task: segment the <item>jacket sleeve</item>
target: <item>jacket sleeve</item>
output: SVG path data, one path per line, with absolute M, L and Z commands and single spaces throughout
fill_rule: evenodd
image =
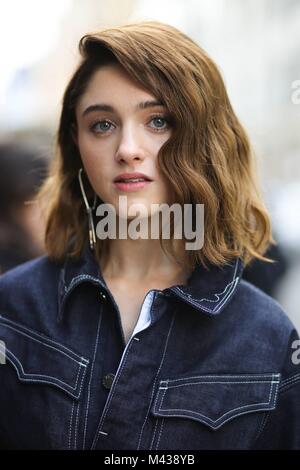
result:
M 300 450 L 300 342 L 298 333 L 293 329 L 289 342 L 284 362 L 278 394 L 277 404 L 275 409 L 267 413 L 253 448 L 255 450 L 269 449 L 284 450 Z

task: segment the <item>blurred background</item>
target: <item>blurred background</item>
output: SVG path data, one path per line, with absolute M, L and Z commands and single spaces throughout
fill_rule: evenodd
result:
M 19 263 L 43 253 L 43 219 L 36 204 L 29 203 L 43 179 L 54 150 L 54 138 L 59 116 L 63 91 L 79 59 L 77 47 L 80 37 L 88 32 L 129 21 L 150 19 L 159 20 L 173 25 L 189 35 L 207 51 L 220 68 L 234 109 L 250 135 L 257 156 L 259 173 L 266 201 L 272 217 L 274 236 L 278 244 L 270 253 L 277 262 L 274 266 L 256 263 L 245 272 L 245 277 L 277 299 L 300 330 L 300 309 L 297 301 L 300 282 L 300 88 L 300 0 L 150 0 L 53 0 L 49 2 L 38 0 L 0 0 L 0 201 L 0 273 Z

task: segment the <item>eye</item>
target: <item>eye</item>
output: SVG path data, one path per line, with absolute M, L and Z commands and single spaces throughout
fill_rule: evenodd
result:
M 154 125 L 153 129 L 157 131 L 161 130 L 165 130 L 169 125 L 169 121 L 166 117 L 158 115 L 159 116 L 153 116 L 150 121 L 154 123 Z
M 98 121 L 91 125 L 90 128 L 93 132 L 98 133 L 106 133 L 106 132 L 111 130 L 111 126 L 113 126 L 113 125 L 110 121 L 106 120 L 101 120 L 103 121 Z

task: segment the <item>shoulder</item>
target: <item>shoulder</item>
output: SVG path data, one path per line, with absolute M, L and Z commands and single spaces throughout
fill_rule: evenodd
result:
M 24 263 L 8 271 L 0 276 L 0 316 L 18 317 L 23 314 L 30 312 L 34 313 L 41 310 L 46 304 L 50 309 L 52 304 L 56 305 L 57 299 L 58 284 L 61 265 L 52 261 L 46 256 L 42 256 L 33 260 Z
M 240 314 L 250 318 L 261 327 L 267 327 L 276 330 L 280 329 L 289 331 L 295 327 L 279 302 L 252 284 L 242 279 L 237 290 L 236 300 Z
M 247 350 L 253 352 L 264 357 L 269 361 L 273 358 L 278 364 L 282 361 L 285 355 L 290 348 L 292 339 L 297 337 L 297 332 L 294 325 L 281 305 L 274 299 L 255 286 L 246 281 L 241 280 L 235 295 L 228 307 L 227 313 L 224 312 L 224 321 L 228 332 L 228 327 L 240 340 Z
M 57 281 L 61 265 L 52 261 L 46 256 L 41 256 L 39 257 L 21 264 L 6 272 L 0 276 L 0 296 L 5 290 L 7 294 L 9 290 L 16 291 L 20 289 L 26 289 L 30 288 L 34 290 L 41 287 L 46 284 Z

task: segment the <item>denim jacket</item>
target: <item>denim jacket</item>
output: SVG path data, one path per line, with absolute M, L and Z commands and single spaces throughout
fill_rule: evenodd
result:
M 80 260 L 57 263 L 44 256 L 14 268 L 0 278 L 0 346 L 2 350 L 0 369 L 0 447 L 14 449 L 192 450 L 213 449 L 300 449 L 300 344 L 295 328 L 277 302 L 241 278 L 243 267 L 239 258 L 223 267 L 210 266 L 209 270 L 197 265 L 187 284 L 153 291 L 149 322 L 125 344 L 118 307 L 102 276 L 92 253 L 87 249 Z

